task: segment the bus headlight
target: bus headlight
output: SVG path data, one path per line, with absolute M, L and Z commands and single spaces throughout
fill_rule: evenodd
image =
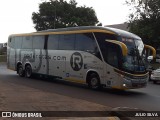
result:
M 124 78 L 124 75 L 119 75 L 123 78 Z

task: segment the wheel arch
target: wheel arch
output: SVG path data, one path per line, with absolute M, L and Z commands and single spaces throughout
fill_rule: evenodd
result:
M 16 68 L 17 74 L 18 72 L 18 67 L 23 64 L 21 62 L 17 62 Z
M 98 76 L 99 80 L 99 81 L 101 84 L 100 77 L 97 71 L 93 70 L 89 70 L 88 72 L 87 70 L 86 78 L 86 82 L 88 85 L 90 75 L 93 73 L 94 73 Z
M 32 67 L 31 63 L 27 62 L 26 62 L 24 66 L 25 69 L 27 65 L 28 67 L 28 65 L 31 66 L 32 69 Z

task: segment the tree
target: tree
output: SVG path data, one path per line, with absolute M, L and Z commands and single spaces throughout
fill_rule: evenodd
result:
M 134 7 L 133 11 L 135 11 L 131 14 L 130 15 L 128 24 L 130 25 L 128 26 L 130 31 L 140 36 L 144 42 L 144 43 L 149 44 L 157 48 L 160 46 L 160 0 L 127 0 L 127 4 Z
M 95 13 L 94 9 L 91 7 L 82 6 L 80 7 L 77 6 L 77 2 L 75 0 L 71 0 L 68 2 L 64 0 L 50 0 L 47 2 L 42 2 L 39 6 L 39 12 L 33 12 L 32 14 L 32 18 L 34 25 L 35 23 L 35 28 L 37 31 L 42 30 L 51 29 L 68 27 L 77 26 L 91 26 L 95 25 L 99 22 Z

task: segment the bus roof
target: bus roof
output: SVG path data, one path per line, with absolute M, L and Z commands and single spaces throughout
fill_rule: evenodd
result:
M 63 33 L 79 33 L 87 31 L 94 32 L 104 32 L 117 35 L 119 36 L 131 38 L 137 39 L 141 39 L 140 37 L 132 33 L 122 30 L 115 28 L 108 27 L 94 26 L 82 26 L 78 27 L 69 27 L 65 28 L 51 29 L 39 31 L 31 33 L 21 34 L 15 34 L 10 36 L 16 36 L 16 35 L 20 36 L 23 35 L 21 36 L 26 35 L 34 35 L 45 34 L 60 33 L 58 34 Z
M 98 30 L 96 31 L 100 30 L 109 31 L 117 35 L 127 37 L 141 39 L 140 37 L 130 32 L 125 31 L 120 29 L 109 27 L 94 26 L 81 26 L 79 27 L 70 27 L 66 28 L 52 29 L 51 29 L 40 31 L 37 32 L 58 32 L 67 31 L 71 31 L 86 30 Z

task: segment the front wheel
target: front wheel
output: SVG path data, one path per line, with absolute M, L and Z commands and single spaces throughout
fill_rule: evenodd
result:
M 154 84 L 157 84 L 157 81 L 153 81 Z
M 32 74 L 32 69 L 30 65 L 27 65 L 25 68 L 25 77 L 30 78 L 31 78 Z
M 100 81 L 100 80 L 97 74 L 93 73 L 89 76 L 88 83 L 89 88 L 94 89 L 96 90 L 101 88 Z

